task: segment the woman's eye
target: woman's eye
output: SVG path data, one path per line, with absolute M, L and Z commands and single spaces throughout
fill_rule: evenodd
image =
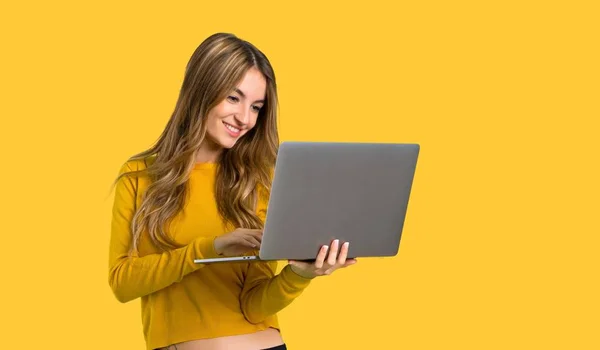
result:
M 252 108 L 253 108 L 255 112 L 259 112 L 260 111 L 262 107 L 256 106 L 252 106 Z
M 237 97 L 233 96 L 228 96 L 228 100 L 232 102 L 237 102 L 240 100 Z

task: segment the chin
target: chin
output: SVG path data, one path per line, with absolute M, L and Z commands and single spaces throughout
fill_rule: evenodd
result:
M 225 149 L 230 149 L 234 147 L 236 143 L 234 141 L 233 143 L 229 143 L 221 144 L 221 147 Z
M 229 149 L 233 148 L 239 139 L 234 140 L 228 139 L 230 140 L 220 140 L 218 144 L 223 148 L 225 149 Z

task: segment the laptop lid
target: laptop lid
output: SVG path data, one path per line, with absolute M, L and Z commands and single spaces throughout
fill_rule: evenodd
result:
M 309 260 L 315 258 L 321 245 L 329 245 L 333 239 L 340 239 L 340 243 L 350 241 L 349 258 L 394 256 L 398 253 L 420 148 L 419 144 L 315 142 L 287 142 L 280 143 L 260 251 L 260 260 Z

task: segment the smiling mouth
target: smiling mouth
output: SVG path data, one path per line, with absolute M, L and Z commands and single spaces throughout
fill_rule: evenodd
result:
M 225 122 L 222 123 L 225 125 L 225 126 L 231 133 L 236 134 L 240 133 L 241 129 L 235 127 Z

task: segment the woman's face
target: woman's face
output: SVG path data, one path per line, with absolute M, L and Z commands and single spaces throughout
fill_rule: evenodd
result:
M 232 148 L 238 140 L 255 126 L 260 109 L 263 107 L 266 93 L 266 80 L 260 71 L 253 67 L 247 71 L 244 77 L 235 89 L 222 101 L 219 104 L 209 111 L 207 118 L 207 137 L 220 148 Z

